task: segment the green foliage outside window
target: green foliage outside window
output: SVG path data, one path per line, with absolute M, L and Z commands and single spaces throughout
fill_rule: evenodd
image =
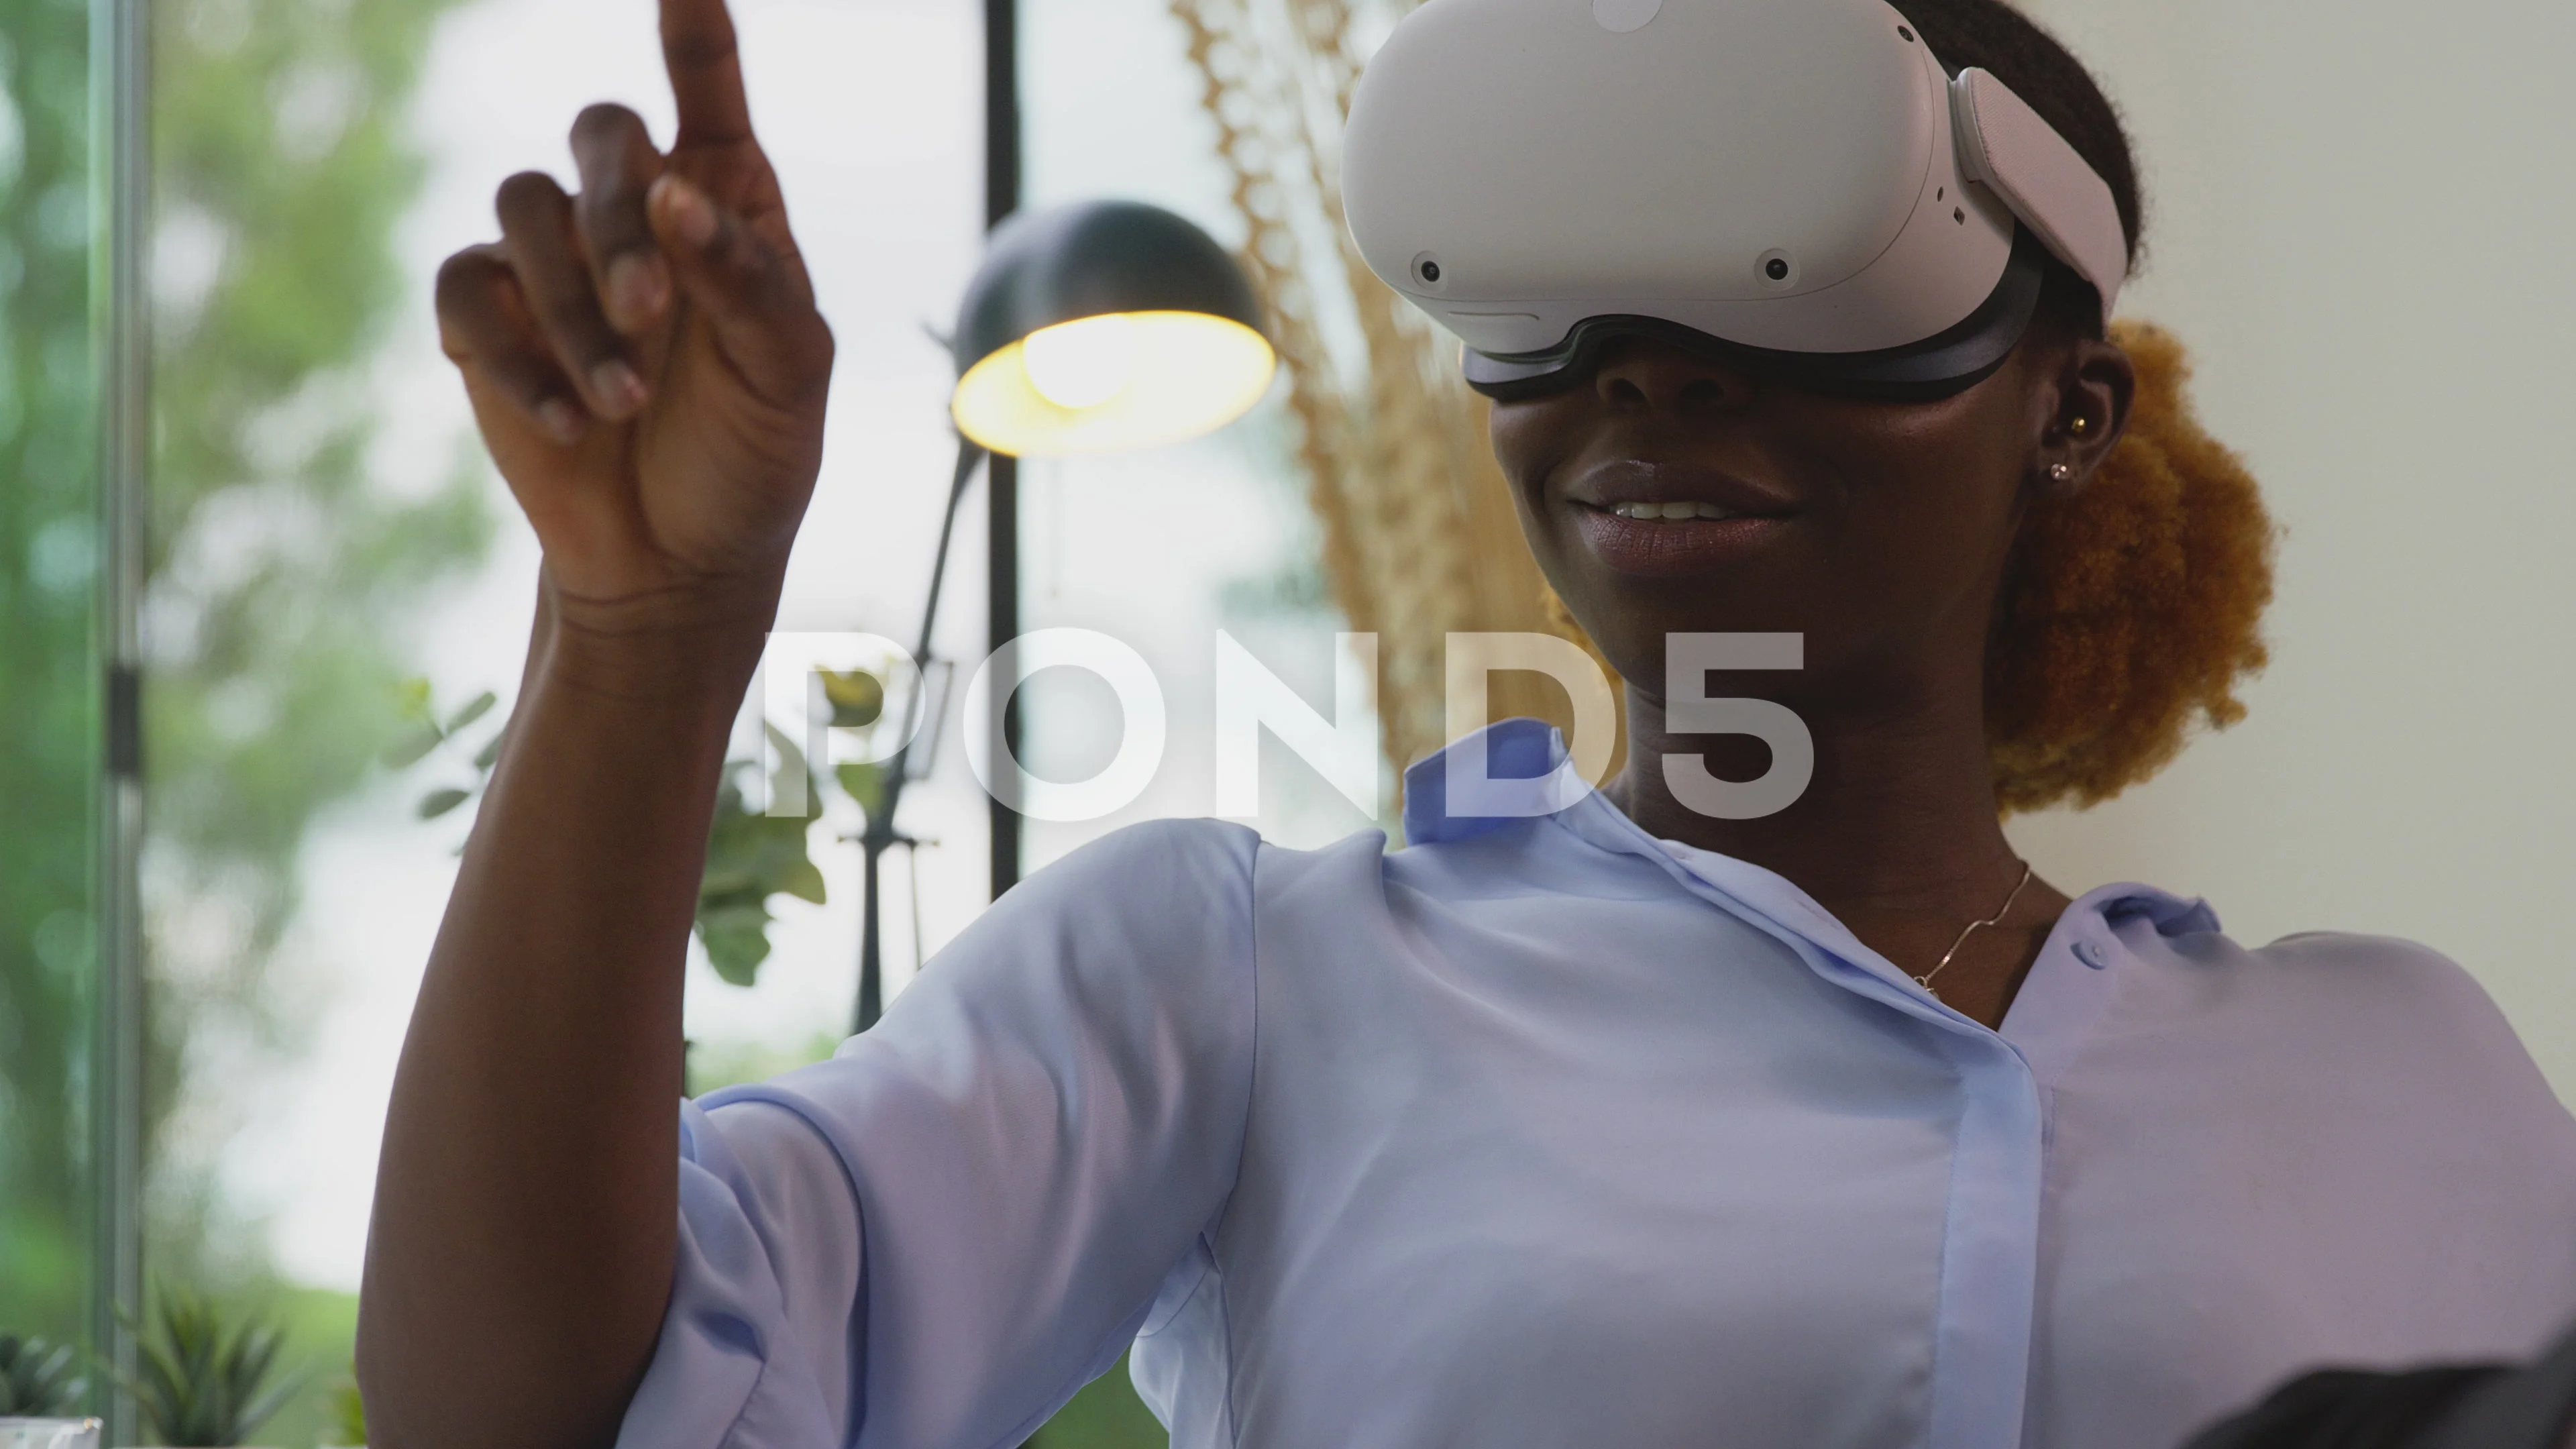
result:
M 54 1344 L 42 1338 L 22 1339 L 14 1335 L 0 1334 L 0 1419 L 12 1417 L 69 1417 L 83 1405 L 87 1381 L 76 1372 L 77 1355 L 71 1346 Z
M 457 0 L 171 0 L 153 5 L 155 411 L 145 627 L 148 844 L 150 1256 L 165 1276 L 247 1285 L 265 1277 L 252 1232 L 224 1232 L 202 1160 L 172 1153 L 171 1108 L 188 1092 L 193 1041 L 218 1032 L 269 1051 L 293 1046 L 298 1014 L 269 981 L 268 964 L 298 905 L 298 856 L 315 819 L 361 784 L 396 731 L 406 624 L 431 587 L 481 557 L 493 527 L 470 452 L 441 485 L 407 498 L 379 486 L 366 465 L 374 426 L 362 373 L 403 294 L 393 235 L 422 177 L 404 114 L 435 23 Z M 95 649 L 97 566 L 88 6 L 80 0 L 0 0 L 0 1033 L 0 1295 L 14 1327 L 77 1340 L 87 1286 L 87 1209 L 82 1197 L 100 687 Z
M 1134 1391 L 1126 1357 L 1106 1374 L 1086 1386 L 1033 1437 L 1025 1449 L 1166 1449 L 1169 1435 Z
M 95 637 L 97 509 L 90 301 L 88 15 L 79 0 L 0 0 L 0 622 L 0 955 L 0 1305 L 12 1330 L 78 1341 L 88 1285 L 84 1199 L 85 1065 L 94 928 L 92 898 L 100 697 Z
M 480 557 L 493 527 L 465 439 L 447 482 L 416 497 L 396 497 L 367 467 L 375 421 L 363 375 L 405 293 L 393 237 L 423 174 L 407 132 L 407 106 L 435 22 L 452 0 L 188 0 L 153 7 L 155 429 L 146 610 L 147 929 L 154 971 L 155 1123 L 188 1079 L 189 1041 L 223 1033 L 276 1050 L 294 1044 L 298 1011 L 270 985 L 267 967 L 299 904 L 299 851 L 318 814 L 362 785 L 395 732 L 405 627 L 430 588 Z M 149 1202 L 156 1270 L 200 1279 L 255 1255 L 243 1241 L 219 1242 L 205 1164 L 158 1136 Z
M 477 455 L 460 436 L 456 465 L 436 488 L 398 497 L 368 467 L 376 423 L 364 374 L 406 293 L 393 238 L 423 176 L 406 113 L 435 24 L 455 0 L 190 0 L 153 6 L 155 427 L 146 608 L 147 935 L 153 960 L 154 1123 L 189 1081 L 191 1042 L 224 1033 L 275 1052 L 294 1049 L 301 1013 L 269 980 L 268 966 L 300 903 L 299 853 L 319 814 L 369 781 L 377 758 L 397 732 L 407 627 L 432 587 L 480 559 L 493 529 Z M 205 1177 L 210 1164 L 158 1133 L 147 1203 L 154 1270 L 174 1279 L 212 1283 L 260 1276 L 249 1233 L 229 1233 Z M 231 1125 L 217 1121 L 194 1134 L 211 1142 Z

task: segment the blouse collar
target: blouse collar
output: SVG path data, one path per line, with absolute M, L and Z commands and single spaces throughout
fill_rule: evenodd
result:
M 1810 949 L 1854 976 L 1843 983 L 1917 1014 L 1967 1022 L 1931 997 L 1793 882 L 1759 865 L 1652 836 L 1594 789 L 1565 790 L 1567 753 L 1561 732 L 1540 719 L 1516 718 L 1496 723 L 1418 762 L 1406 771 L 1405 830 L 1410 844 L 1453 843 L 1540 818 L 1595 849 L 1652 860 L 1686 888 L 1790 943 Z M 2085 968 L 2061 989 L 2028 983 L 2005 1026 L 2009 1037 L 2047 1017 L 2093 1015 L 2107 987 L 2108 968 L 2131 952 L 2122 927 L 2143 926 L 2151 940 L 2221 930 L 2216 913 L 2204 902 L 2136 883 L 2116 883 L 2087 892 L 2061 918 L 2042 955 L 2065 955 Z M 1474 808 L 1497 813 L 1451 813 L 1450 758 L 1464 748 L 1483 754 L 1490 783 L 1475 794 Z M 1550 808 L 1571 793 L 1572 803 Z

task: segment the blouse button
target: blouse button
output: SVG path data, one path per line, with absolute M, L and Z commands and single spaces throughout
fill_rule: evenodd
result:
M 2091 941 L 2079 941 L 2073 948 L 2074 955 L 2084 964 L 2097 970 L 2107 967 L 2108 963 L 2107 953 L 2097 944 Z

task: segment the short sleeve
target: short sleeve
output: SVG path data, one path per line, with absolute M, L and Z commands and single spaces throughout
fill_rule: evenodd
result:
M 683 1108 L 680 1259 L 659 1348 L 623 1424 L 623 1449 L 893 1449 L 932 1445 L 1014 1447 L 1126 1348 L 1168 1274 L 1214 1226 L 1237 1176 L 1251 1083 L 1253 1016 L 1252 875 L 1258 836 L 1221 822 L 1159 822 L 1115 834 L 1030 877 L 933 959 L 873 1031 L 848 1041 L 832 1061 Z

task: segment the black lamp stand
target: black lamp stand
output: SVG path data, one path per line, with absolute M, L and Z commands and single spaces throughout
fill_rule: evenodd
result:
M 1016 458 L 992 454 L 962 437 L 915 658 L 927 694 L 932 638 L 952 535 L 968 484 L 979 464 L 988 464 L 988 643 L 995 651 L 1019 634 L 1019 518 Z M 987 228 L 997 227 L 1019 209 L 1021 194 L 1021 119 L 1019 110 L 1016 0 L 985 0 L 985 163 Z M 895 829 L 896 808 L 907 783 L 910 743 L 889 764 L 876 809 L 870 812 L 863 835 L 863 909 L 860 975 L 853 1030 L 865 1032 L 883 1015 L 881 859 L 889 849 L 915 844 Z M 990 891 L 997 900 L 1020 876 L 1021 816 L 998 800 L 990 801 Z M 1016 706 L 1005 703 L 1003 744 L 1015 743 Z M 921 727 L 936 730 L 940 721 L 924 719 Z
M 919 843 L 900 834 L 895 825 L 900 800 L 908 780 L 916 737 L 897 750 L 883 774 L 875 807 L 870 809 L 859 841 L 863 850 L 863 901 L 859 984 L 853 1031 L 865 1031 L 880 1018 L 883 1005 L 881 862 L 886 851 L 899 845 L 909 848 Z M 906 710 L 921 714 L 915 729 L 936 730 L 941 722 L 928 716 L 934 633 L 955 526 L 965 493 L 979 464 L 987 458 L 986 450 L 961 436 L 951 488 L 944 515 L 914 658 L 917 682 L 914 697 L 905 703 Z
M 1022 120 L 1019 103 L 1017 0 L 984 0 L 986 77 L 986 204 L 988 232 L 1019 211 L 1022 200 Z M 1020 604 L 1018 459 L 995 454 L 988 470 L 988 651 L 997 651 L 1021 633 Z M 997 800 L 990 802 L 990 894 L 996 900 L 1020 880 L 1022 840 L 1020 814 Z M 1016 704 L 1005 700 L 1001 713 L 1004 745 L 1017 744 Z

